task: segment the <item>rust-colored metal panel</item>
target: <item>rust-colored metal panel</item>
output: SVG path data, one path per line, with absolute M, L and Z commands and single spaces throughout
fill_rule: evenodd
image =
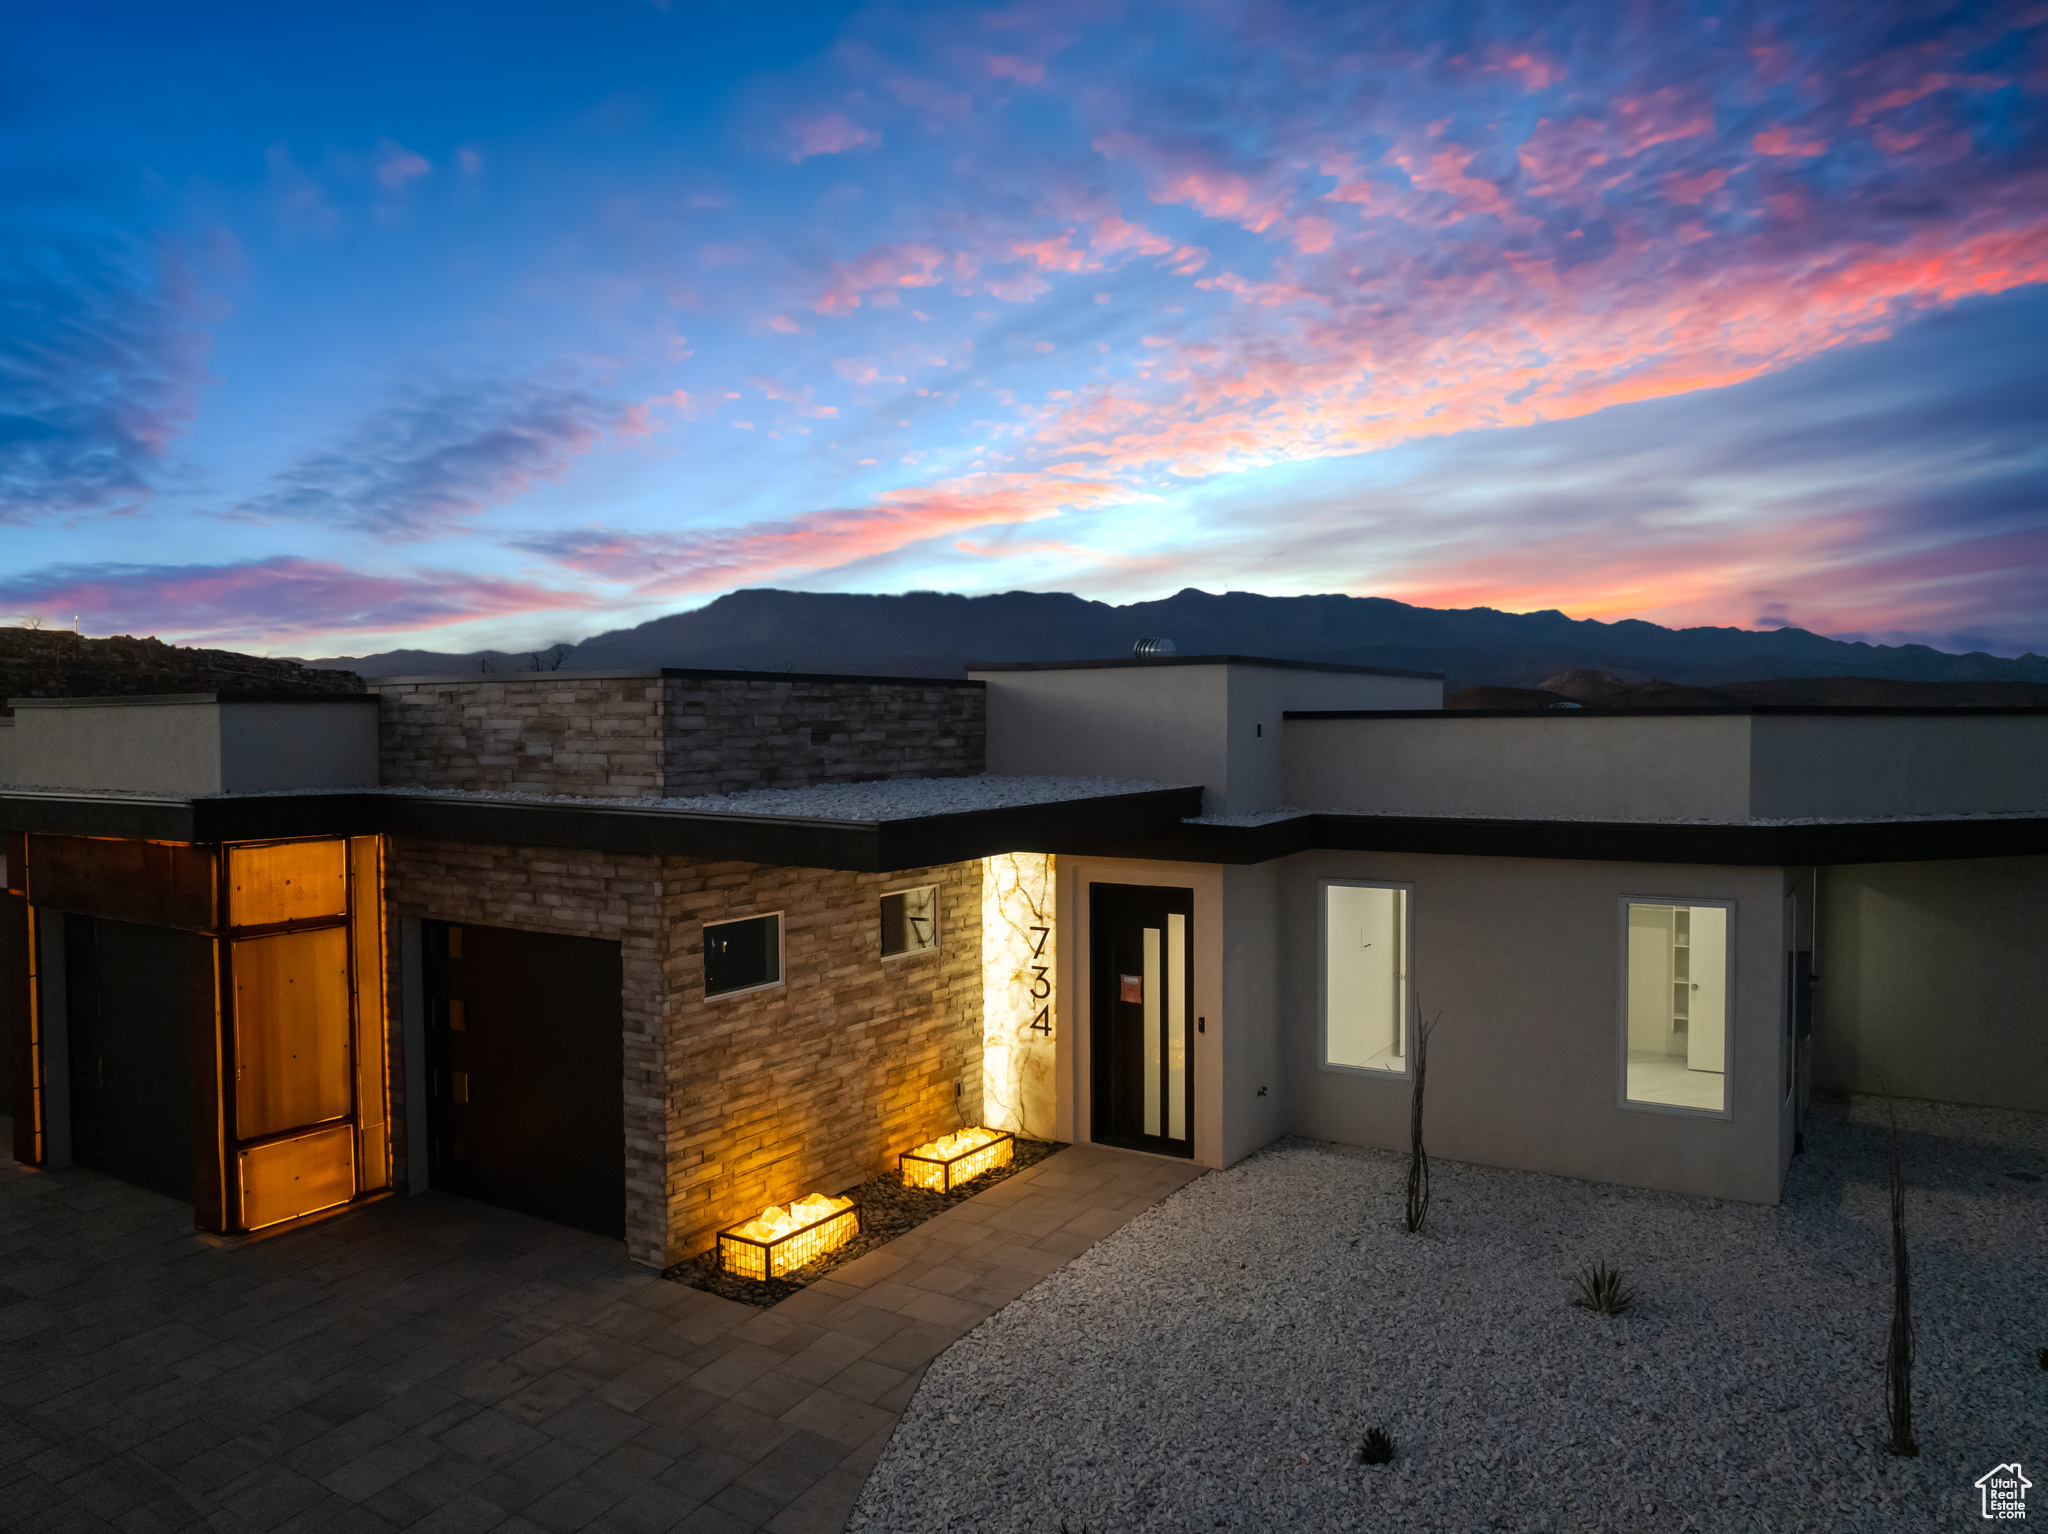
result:
M 357 1163 L 360 1191 L 369 1192 L 387 1187 L 390 1179 L 390 1140 L 388 1114 L 388 1010 L 385 975 L 385 926 L 382 887 L 381 838 L 372 835 L 349 840 L 351 937 L 353 957 L 357 1133 Z
M 227 849 L 228 922 L 240 928 L 341 916 L 347 914 L 347 842 L 339 838 L 330 840 L 231 846 Z
M 222 1086 L 222 998 L 220 992 L 222 940 L 215 939 L 204 964 L 195 968 L 187 1010 L 191 1079 L 190 1113 L 193 1199 L 196 1226 L 203 1231 L 224 1232 L 231 1227 L 227 1180 L 227 1143 Z
M 230 946 L 233 991 L 235 1128 L 237 1140 L 251 1140 L 347 1116 L 352 1105 L 348 928 L 336 926 L 237 940 Z
M 210 933 L 216 927 L 214 856 L 211 848 L 195 844 L 35 834 L 25 837 L 29 895 L 36 906 L 111 920 Z
M 8 1077 L 14 1160 L 29 1165 L 42 1165 L 42 1109 L 38 1011 L 35 986 L 34 914 L 24 895 L 9 890 L 5 895 L 4 925 L 0 940 L 5 946 L 3 1005 L 7 1015 Z
M 251 1231 L 348 1202 L 355 1193 L 354 1136 L 351 1126 L 341 1125 L 243 1150 L 238 1157 L 243 1228 Z

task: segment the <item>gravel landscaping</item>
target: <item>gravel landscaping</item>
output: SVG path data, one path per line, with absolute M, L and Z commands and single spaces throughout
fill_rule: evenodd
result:
M 1049 1277 L 938 1357 L 860 1499 L 850 1529 L 892 1534 L 1158 1530 L 1897 1530 L 1980 1526 L 1973 1481 L 2003 1461 L 2023 1459 L 2038 1483 L 2048 1408 L 2048 1117 L 1926 1104 L 1899 1104 L 1918 1333 L 1914 1396 L 1919 1459 L 1885 1455 L 1883 1368 L 1891 1292 L 1882 1104 L 1818 1107 L 1779 1208 L 1729 1204 L 1437 1161 L 1428 1226 L 1418 1237 L 1398 1228 L 1405 1157 L 1290 1140 L 1190 1185 Z M 1573 1274 L 1594 1260 L 1617 1264 L 1639 1297 L 1629 1316 L 1605 1318 L 1571 1306 Z M 1360 1465 L 1360 1439 L 1378 1425 L 1396 1440 L 1391 1465 Z

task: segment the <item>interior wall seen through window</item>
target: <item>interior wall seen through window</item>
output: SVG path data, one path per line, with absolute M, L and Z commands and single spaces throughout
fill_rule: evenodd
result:
M 928 886 L 882 895 L 880 902 L 881 955 L 887 957 L 934 951 L 938 948 L 938 888 Z
M 1407 1067 L 1407 959 L 1408 891 L 1403 889 L 1327 883 L 1323 888 L 1324 1016 L 1324 1064 L 1344 1068 L 1405 1074 Z
M 1627 913 L 1626 1097 L 1629 1101 L 1718 1112 L 1724 1110 L 1727 1055 L 1727 909 L 1717 906 L 1629 902 Z

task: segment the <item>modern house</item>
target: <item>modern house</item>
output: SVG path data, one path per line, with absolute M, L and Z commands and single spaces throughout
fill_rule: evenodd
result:
M 1751 709 L 1444 711 L 1439 676 L 1226 656 L 1168 658 L 981 666 L 959 681 L 676 670 L 377 678 L 362 695 L 18 699 L 0 729 L 0 825 L 5 832 L 7 1076 L 17 1161 L 89 1165 L 191 1202 L 201 1228 L 245 1232 L 435 1186 L 624 1238 L 635 1260 L 668 1265 L 768 1204 L 855 1183 L 916 1143 L 973 1123 L 1227 1166 L 1281 1135 L 1404 1146 L 1421 1019 L 1428 1019 L 1430 1148 L 1445 1157 L 1737 1200 L 1776 1200 L 1812 1086 L 2048 1110 L 2048 709 Z

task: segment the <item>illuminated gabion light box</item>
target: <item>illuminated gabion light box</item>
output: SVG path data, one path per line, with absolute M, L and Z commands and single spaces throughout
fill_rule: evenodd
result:
M 947 1191 L 995 1168 L 1011 1164 L 1014 1158 L 1014 1138 L 1011 1133 L 973 1126 L 903 1153 L 899 1158 L 899 1171 L 905 1186 Z
M 860 1229 L 859 1208 L 851 1198 L 814 1194 L 786 1205 L 771 1206 L 759 1215 L 717 1233 L 719 1264 L 728 1273 L 758 1280 L 780 1277 L 814 1262 L 847 1243 Z

